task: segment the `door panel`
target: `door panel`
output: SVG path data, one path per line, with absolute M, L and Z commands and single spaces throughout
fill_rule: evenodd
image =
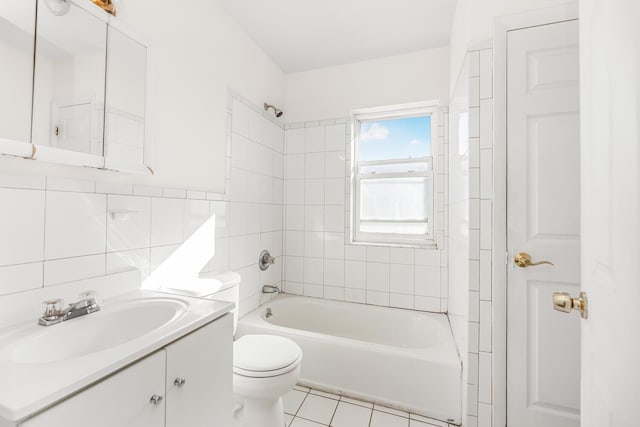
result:
M 554 114 L 529 118 L 529 126 L 527 169 L 530 175 L 528 179 L 529 186 L 529 224 L 531 228 L 530 238 L 555 239 L 562 238 L 579 239 L 579 203 L 564 203 L 580 193 L 579 168 L 565 166 L 574 164 L 578 161 L 579 145 L 579 114 Z M 562 172 L 560 180 L 552 171 Z
M 528 317 L 527 322 L 531 360 L 528 367 L 528 404 L 541 411 L 552 410 L 566 411 L 578 415 L 579 401 L 580 365 L 575 361 L 575 352 L 557 351 L 566 347 L 565 342 L 568 336 L 574 336 L 580 332 L 574 321 L 568 321 L 562 313 L 553 310 L 549 296 L 554 292 L 567 292 L 573 295 L 578 295 L 580 288 L 578 283 L 566 283 L 551 281 L 531 281 L 527 283 L 528 290 L 527 301 L 528 305 L 527 309 Z M 566 382 L 568 386 L 562 387 L 557 387 L 558 380 Z
M 575 427 L 579 426 L 580 400 L 580 324 L 578 315 L 567 316 L 553 310 L 552 293 L 562 291 L 578 294 L 580 278 L 580 172 L 579 117 L 578 27 L 577 20 L 511 31 L 508 36 L 507 103 L 507 242 L 510 259 L 508 270 L 507 369 L 507 423 L 515 427 Z M 523 267 L 514 266 L 513 256 L 520 252 L 529 253 L 535 262 L 547 260 L 555 264 Z

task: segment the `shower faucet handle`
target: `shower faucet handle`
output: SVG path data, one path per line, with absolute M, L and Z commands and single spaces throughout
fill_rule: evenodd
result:
M 259 268 L 263 271 L 265 271 L 270 265 L 275 264 L 276 258 L 272 256 L 271 255 L 268 250 L 264 250 L 260 253 L 259 258 Z

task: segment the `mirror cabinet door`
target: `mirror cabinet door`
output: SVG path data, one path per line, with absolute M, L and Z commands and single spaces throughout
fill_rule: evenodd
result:
M 33 107 L 32 142 L 39 146 L 48 146 L 96 156 L 103 156 L 104 124 L 104 101 L 107 39 L 107 23 L 73 3 L 68 3 L 70 7 L 61 11 L 52 6 L 56 1 L 38 0 L 38 15 L 36 33 L 35 65 Z
M 144 168 L 146 90 L 147 84 L 147 48 L 113 26 L 109 26 L 108 35 L 106 100 L 105 129 L 105 166 L 110 169 L 123 170 L 139 170 Z
M 36 17 L 35 0 L 0 0 L 0 56 L 2 63 L 0 67 L 0 140 L 7 140 L 13 142 L 25 143 L 25 150 L 29 151 L 26 144 L 30 143 L 31 123 L 31 113 L 35 27 Z

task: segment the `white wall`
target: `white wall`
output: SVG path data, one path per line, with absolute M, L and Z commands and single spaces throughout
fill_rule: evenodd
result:
M 452 28 L 450 43 L 450 76 L 449 83 L 452 90 L 459 73 L 467 51 L 471 45 L 493 38 L 493 24 L 495 17 L 515 14 L 535 9 L 570 3 L 570 0 L 458 0 Z
M 156 147 L 155 176 L 146 177 L 26 161 L 20 159 L 0 158 L 0 170 L 4 171 L 132 183 L 222 192 L 225 184 L 225 127 L 228 87 L 239 90 L 252 102 L 259 105 L 266 100 L 278 105 L 283 105 L 284 74 L 214 1 L 202 0 L 191 0 L 188 6 L 161 7 L 153 0 L 138 0 L 124 3 L 117 14 L 128 26 L 149 40 L 153 47 L 154 105 L 153 131 Z
M 448 105 L 448 73 L 449 51 L 447 47 L 401 55 L 285 75 L 285 98 L 284 109 L 287 123 L 348 117 L 353 109 L 429 100 L 440 100 L 441 105 Z

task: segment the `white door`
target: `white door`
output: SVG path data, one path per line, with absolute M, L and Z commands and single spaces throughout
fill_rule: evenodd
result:
M 507 424 L 513 427 L 578 427 L 580 422 L 580 318 L 577 313 L 570 316 L 553 310 L 552 295 L 556 290 L 578 295 L 580 287 L 580 174 L 579 67 L 578 22 L 574 20 L 512 31 L 508 33 L 507 68 L 507 242 L 509 258 L 507 291 L 508 295 L 507 340 Z M 513 259 L 518 253 L 529 254 L 533 262 L 548 261 L 554 263 L 519 268 Z
M 233 315 L 229 314 L 201 328 L 167 347 L 167 372 L 166 427 L 226 427 L 232 424 L 232 389 Z
M 589 316 L 582 324 L 582 427 L 622 427 L 639 426 L 640 390 L 640 253 L 640 4 L 637 0 L 582 0 L 580 4 L 582 141 L 583 170 L 582 177 L 582 287 L 589 299 Z

